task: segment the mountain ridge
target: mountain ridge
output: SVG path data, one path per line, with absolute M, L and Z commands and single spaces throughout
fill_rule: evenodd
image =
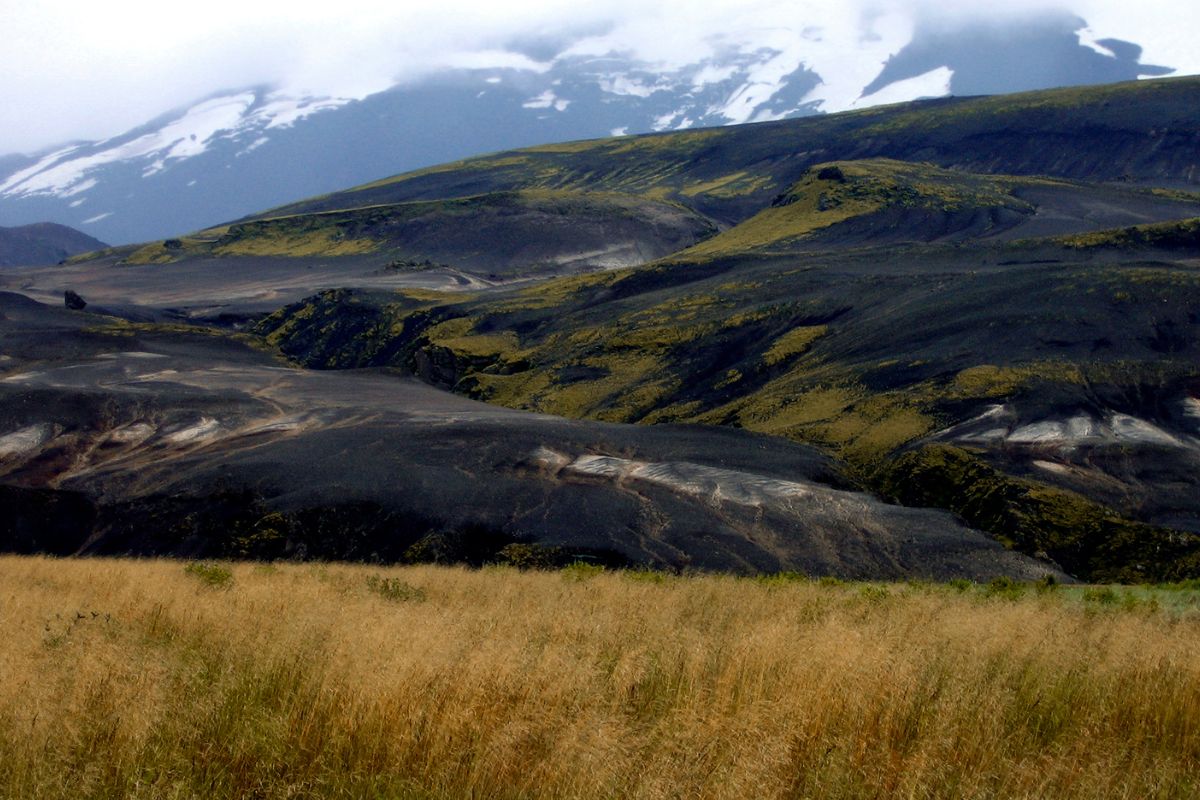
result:
M 68 258 L 107 247 L 104 243 L 82 232 L 66 226 L 48 222 L 12 227 L 0 227 L 0 267 L 29 266 L 56 264 Z
M 823 75 L 806 62 L 802 46 L 772 40 L 756 48 L 754 35 L 742 34 L 694 63 L 667 70 L 628 55 L 575 52 L 565 40 L 551 47 L 513 44 L 535 68 L 455 69 L 365 97 L 296 93 L 256 84 L 217 92 L 104 141 L 66 143 L 31 159 L 0 157 L 0 220 L 8 224 L 50 219 L 92 231 L 107 241 L 127 242 L 166 237 L 238 217 L 300 197 L 367 181 L 375 176 L 495 150 L 627 132 L 666 130 L 783 118 L 927 96 L 1005 92 L 1161 74 L 1165 70 L 1140 64 L 1140 49 L 1130 42 L 1110 48 L 1085 39 L 1086 21 L 1074 16 L 1050 14 L 1001 24 L 1002 36 L 988 26 L 959 30 L 964 51 L 946 54 L 940 65 L 922 63 L 939 32 L 919 28 L 909 46 L 887 58 L 881 49 L 879 75 L 868 76 L 853 68 L 831 75 L 843 55 L 827 52 Z M 1016 56 L 1039 67 L 1025 71 L 996 70 L 985 65 L 1012 64 Z M 1007 84 L 983 77 L 1007 74 Z M 912 64 L 930 68 L 913 74 Z

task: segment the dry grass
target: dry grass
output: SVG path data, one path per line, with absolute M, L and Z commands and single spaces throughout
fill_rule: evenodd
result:
M 985 592 L 936 586 L 871 586 L 607 573 L 243 564 L 188 569 L 176 562 L 2 558 L 0 570 L 0 796 L 28 798 L 575 797 L 587 798 L 964 797 L 1195 797 L 1200 790 L 1200 620 L 1194 607 L 1164 608 L 1110 594 Z

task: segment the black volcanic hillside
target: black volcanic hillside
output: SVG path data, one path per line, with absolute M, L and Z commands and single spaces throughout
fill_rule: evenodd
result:
M 189 236 L 109 251 L 0 283 L 38 300 L 59 302 L 65 287 L 130 318 L 240 325 L 237 343 L 275 350 L 307 373 L 293 380 L 263 360 L 250 372 L 209 363 L 208 346 L 233 335 L 211 327 L 200 337 L 124 343 L 146 330 L 106 321 L 100 360 L 50 376 L 31 354 L 8 369 L 11 430 L 0 430 L 0 449 L 21 455 L 7 479 L 31 489 L 74 486 L 89 496 L 141 503 L 151 489 L 203 501 L 211 480 L 251 497 L 251 528 L 267 525 L 273 505 L 292 509 L 293 463 L 313 463 L 328 445 L 339 491 L 462 532 L 480 524 L 516 542 L 593 547 L 637 561 L 745 570 L 788 564 L 843 574 L 930 574 L 931 555 L 959 533 L 928 516 L 935 538 L 901 542 L 877 501 L 949 511 L 985 540 L 1087 580 L 1163 580 L 1200 576 L 1200 100 L 1200 78 L 998 97 L 932 101 L 819 118 L 532 148 L 443 165 L 295 204 Z M 803 474 L 758 469 L 769 441 L 823 459 L 822 480 L 854 496 L 827 495 L 794 484 Z M 49 413 L 68 384 L 127 414 L 116 428 Z M 161 449 L 198 470 L 143 485 L 129 458 L 154 460 Z M 401 373 L 492 407 L 391 383 L 317 371 L 366 369 Z M 157 422 L 141 420 L 143 387 L 172 384 L 180 398 Z M 693 455 L 642 446 L 680 429 L 695 437 Z M 487 428 L 434 447 L 456 427 L 485 419 Z M 369 385 L 374 401 L 348 403 L 344 387 Z M 243 415 L 244 398 L 270 398 L 269 408 Z M 222 472 L 234 453 L 246 455 L 240 472 Z M 984 571 L 1024 568 L 987 559 Z M 99 329 L 72 317 L 87 341 Z M 975 570 L 958 560 L 937 570 Z M 414 430 L 431 438 L 412 449 Z
M 302 201 L 190 236 L 106 252 L 108 261 L 134 265 L 233 258 L 351 259 L 365 265 L 406 269 L 437 267 L 488 279 L 634 265 L 669 256 L 729 228 L 734 230 L 696 252 L 713 254 L 781 245 L 832 246 L 1066 235 L 1196 216 L 1198 195 L 1187 193 L 1200 179 L 1200 78 L 1184 78 L 993 97 L 927 101 L 828 116 L 740 126 L 549 145 L 485 156 L 396 176 L 334 194 Z M 847 180 L 817 182 L 822 167 L 836 167 Z
M 608 192 L 578 192 L 526 190 L 444 200 L 407 202 L 328 212 L 308 213 L 239 222 L 184 238 L 113 250 L 124 265 L 161 264 L 202 259 L 248 258 L 353 258 L 400 271 L 418 271 L 443 266 L 493 278 L 639 265 L 677 252 L 713 235 L 718 228 L 709 220 L 679 203 Z
M 106 247 L 104 243 L 72 228 L 54 223 L 39 223 L 16 227 L 0 227 L 0 266 L 28 266 L 56 264 L 66 258 Z
M 275 209 L 261 216 L 287 215 L 417 200 L 441 199 L 528 188 L 622 192 L 678 200 L 726 224 L 742 221 L 798 180 L 808 168 L 823 162 L 883 158 L 923 162 L 969 172 L 1021 175 L 1043 175 L 1094 182 L 1123 181 L 1147 185 L 1182 187 L 1200 185 L 1200 78 L 1189 77 L 991 97 L 924 101 L 827 116 L 700 130 L 552 145 L 480 157 L 415 172 Z

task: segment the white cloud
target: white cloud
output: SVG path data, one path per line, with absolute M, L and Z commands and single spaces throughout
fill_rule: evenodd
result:
M 1190 0 L 1141 0 L 1136 4 L 1103 0 L 1077 0 L 1072 9 L 1089 23 L 1080 41 L 1113 38 L 1134 42 L 1143 46 L 1142 63 L 1174 67 L 1178 74 L 1200 74 L 1200 49 L 1196 45 L 1196 33 L 1200 28 L 1200 5 Z

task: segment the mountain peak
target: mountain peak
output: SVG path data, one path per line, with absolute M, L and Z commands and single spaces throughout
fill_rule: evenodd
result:
M 955 94 L 1003 93 L 1058 85 L 1107 82 L 1162 74 L 1169 69 L 1142 65 L 1138 44 L 1093 35 L 1083 19 L 1069 14 L 1041 14 L 949 29 L 934 25 L 898 26 L 890 15 L 867 21 L 863 41 L 850 48 L 823 28 L 797 30 L 776 26 L 722 32 L 696 54 L 631 52 L 605 34 L 537 42 L 536 54 L 488 68 L 479 60 L 365 97 L 321 96 L 261 86 L 222 91 L 177 109 L 124 134 L 95 142 L 75 142 L 31 158 L 0 158 L 0 220 L 10 224 L 55 219 L 119 243 L 164 238 L 249 214 L 256 210 L 400 172 L 491 151 L 626 133 L 676 130 L 796 117 Z

